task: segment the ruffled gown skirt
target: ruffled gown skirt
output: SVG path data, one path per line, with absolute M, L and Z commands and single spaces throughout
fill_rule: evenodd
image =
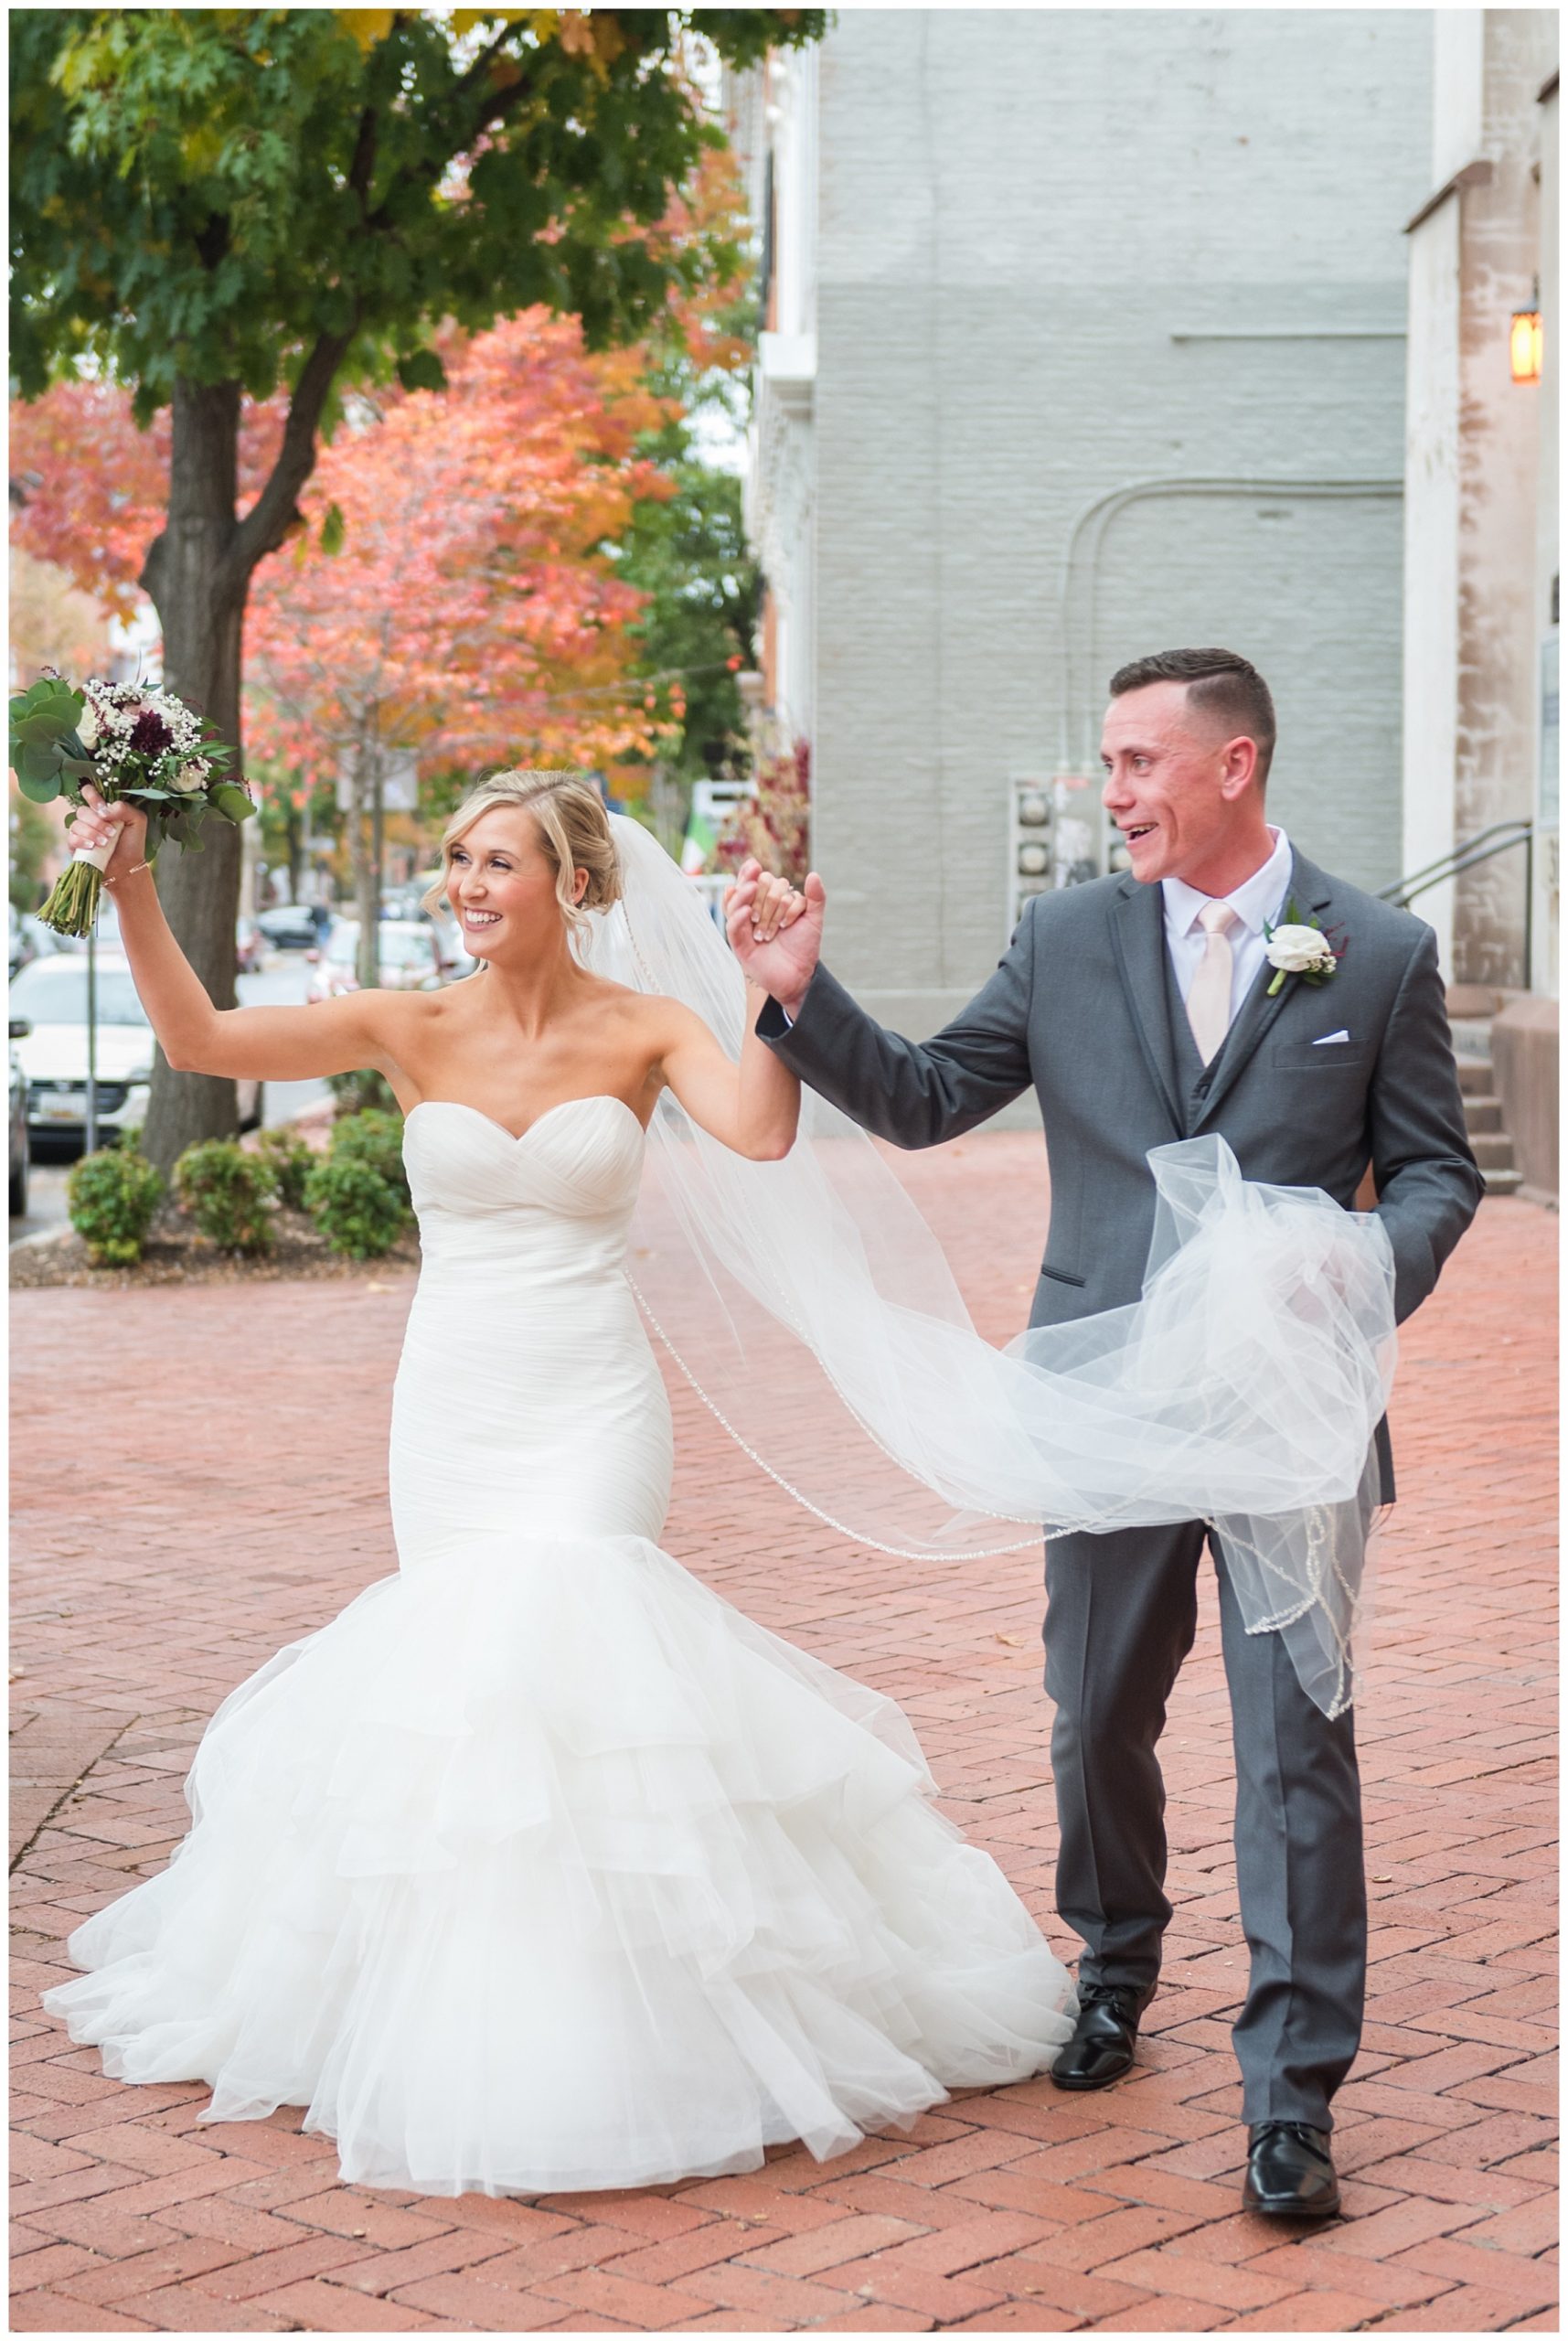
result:
M 336 2141 L 344 2179 L 438 2195 L 613 2188 L 756 2167 L 767 2144 L 796 2138 L 825 2157 L 968 2086 L 1012 2082 L 1041 2069 L 1072 2028 L 1072 1983 L 996 1866 L 937 1813 L 921 1750 L 898 1707 L 743 1619 L 657 1547 L 672 1465 L 668 1405 L 619 1266 L 636 1122 L 625 1110 L 546 1117 L 527 1147 L 466 1109 L 415 1109 L 408 1142 L 426 1256 L 393 1400 L 393 1508 L 401 1565 L 321 1630 L 281 1652 L 223 1703 L 204 1737 L 187 1786 L 193 1827 L 166 1869 L 79 1928 L 68 1948 L 85 1973 L 45 1998 L 117 2079 L 210 2084 L 209 2121 L 256 2119 L 287 2104 Z

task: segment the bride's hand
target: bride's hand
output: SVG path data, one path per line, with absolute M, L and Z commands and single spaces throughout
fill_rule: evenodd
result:
M 736 884 L 725 897 L 726 926 L 731 946 L 750 981 L 771 993 L 792 1017 L 797 1011 L 819 960 L 826 889 L 815 871 L 806 878 L 804 893 L 765 871 L 752 859 L 741 867 Z
M 147 819 L 144 811 L 124 799 L 107 804 L 92 783 L 83 786 L 83 806 L 67 829 L 68 839 L 72 849 L 98 847 L 113 840 L 114 850 L 103 875 L 110 883 L 144 861 Z

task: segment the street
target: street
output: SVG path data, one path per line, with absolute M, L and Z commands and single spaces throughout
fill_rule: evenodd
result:
M 68 1217 L 67 1184 L 74 1156 L 62 1149 L 33 1156 L 29 1169 L 28 1211 L 25 1218 L 10 1220 L 9 1241 L 13 1245 L 64 1224 Z M 247 1006 L 304 1004 L 309 966 L 302 952 L 269 952 L 263 967 L 254 974 L 240 976 L 237 988 L 240 1003 Z M 315 1080 L 266 1085 L 262 1112 L 266 1126 L 274 1127 L 291 1121 L 306 1109 L 325 1100 L 330 1094 L 325 1081 Z

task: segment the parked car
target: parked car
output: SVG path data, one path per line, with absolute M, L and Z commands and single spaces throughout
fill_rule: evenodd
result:
M 88 1061 L 87 999 L 88 968 L 84 954 L 70 953 L 36 960 L 22 969 L 10 989 L 10 1017 L 26 1021 L 31 1029 L 15 1046 L 27 1084 L 27 1122 L 32 1143 L 54 1141 L 79 1149 L 85 1139 Z M 125 1128 L 139 1126 L 145 1117 L 155 1039 L 123 957 L 101 951 L 96 954 L 96 1064 L 97 1117 L 101 1138 L 109 1143 Z M 261 1084 L 252 1081 L 239 1084 L 241 1128 L 259 1127 L 262 1107 Z
M 15 1043 L 28 1037 L 31 1028 L 27 1020 L 12 1017 L 9 1021 L 8 1075 L 8 1137 L 9 1215 L 13 1218 L 26 1218 L 28 1197 L 29 1147 L 27 1107 L 27 1085 Z
M 317 928 L 312 907 L 304 904 L 274 905 L 259 913 L 256 923 L 272 947 L 287 950 L 305 950 L 317 946 Z
M 267 945 L 267 939 L 256 919 L 240 916 L 237 922 L 236 943 L 237 969 L 240 973 L 248 974 L 256 972 L 261 967 Z
M 379 983 L 386 989 L 434 989 L 443 981 L 443 968 L 435 928 L 427 921 L 380 920 L 377 925 Z M 306 1000 L 318 1001 L 357 988 L 357 963 L 359 931 L 358 920 L 337 919 L 307 985 Z

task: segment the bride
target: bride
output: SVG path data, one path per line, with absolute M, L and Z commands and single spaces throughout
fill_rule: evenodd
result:
M 169 1865 L 78 1929 L 68 1948 L 83 1972 L 45 2000 L 120 2079 L 208 2083 L 210 2122 L 258 2119 L 286 2103 L 336 2143 L 344 2180 L 439 2195 L 614 2188 L 755 2168 L 768 2144 L 797 2138 L 824 2158 L 967 2087 L 1008 2084 L 1043 2069 L 1072 2028 L 1072 1985 L 997 1867 L 940 1816 L 918 1744 L 899 1708 L 742 1618 L 658 1548 L 673 1467 L 670 1410 L 623 1265 L 650 1120 L 663 1095 L 734 1156 L 776 1163 L 795 1138 L 799 1085 L 747 1025 L 737 1063 L 692 1009 L 592 973 L 573 943 L 617 899 L 624 862 L 596 789 L 571 775 L 507 772 L 480 785 L 446 829 L 444 890 L 484 977 L 430 995 L 364 989 L 307 1008 L 214 1009 L 164 920 L 135 809 L 91 798 L 74 841 L 116 843 L 108 871 L 137 989 L 173 1067 L 281 1082 L 375 1065 L 398 1095 L 423 1259 L 394 1390 L 389 1476 L 399 1569 L 239 1686 L 210 1722 L 187 1786 L 193 1825 Z

